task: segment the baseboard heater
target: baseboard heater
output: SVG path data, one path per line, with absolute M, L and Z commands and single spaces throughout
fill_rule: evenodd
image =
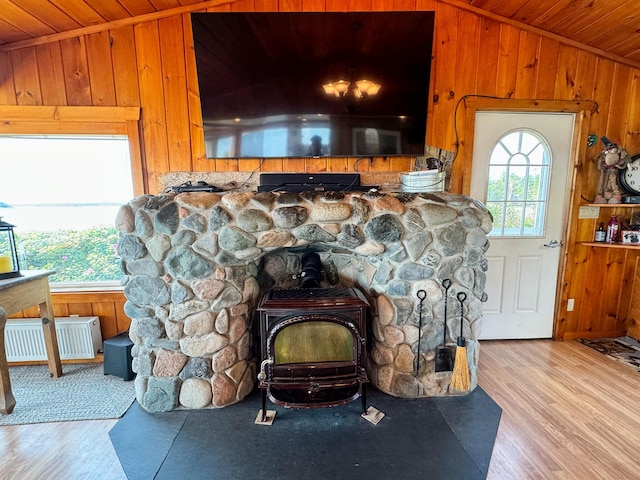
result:
M 102 352 L 102 339 L 99 316 L 83 317 L 77 317 L 60 317 L 55 319 L 59 351 L 61 360 L 90 359 L 95 358 L 97 353 Z M 8 362 L 35 361 L 46 360 L 47 357 L 43 329 L 40 318 L 25 318 L 21 319 L 8 319 L 5 328 L 5 348 Z

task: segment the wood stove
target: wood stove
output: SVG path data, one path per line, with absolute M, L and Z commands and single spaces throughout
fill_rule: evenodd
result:
M 259 301 L 261 349 L 262 361 L 259 376 L 259 386 L 262 390 L 262 412 L 265 417 L 267 397 L 276 404 L 287 407 L 312 408 L 342 405 L 361 397 L 363 413 L 366 413 L 366 384 L 369 380 L 364 366 L 366 351 L 366 321 L 369 304 L 361 292 L 353 288 L 300 288 L 296 289 L 273 289 L 266 292 Z

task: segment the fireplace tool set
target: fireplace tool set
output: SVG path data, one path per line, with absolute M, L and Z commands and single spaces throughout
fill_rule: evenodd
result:
M 447 316 L 448 294 L 449 289 L 452 283 L 450 279 L 445 279 L 442 283 L 445 290 L 444 301 L 444 313 L 443 340 L 442 345 L 436 347 L 435 364 L 435 372 L 452 371 L 453 369 L 453 363 L 451 349 L 446 345 L 447 335 Z
M 450 382 L 450 388 L 463 392 L 469 391 L 470 387 L 470 376 L 467 357 L 466 345 L 466 341 L 463 335 L 464 307 L 464 302 L 466 299 L 466 292 L 458 292 L 457 297 L 460 303 L 460 334 L 457 338 L 456 356 L 453 371 Z
M 426 290 L 419 290 L 416 294 L 419 300 L 420 300 L 419 305 L 419 322 L 418 341 L 417 350 L 416 373 L 419 373 L 420 368 L 420 364 L 421 352 L 420 353 L 421 345 L 421 339 L 423 319 L 423 303 L 426 297 Z
M 443 279 L 442 284 L 445 290 L 444 297 L 444 314 L 443 337 L 442 344 L 436 347 L 434 372 L 452 372 L 449 387 L 460 392 L 470 391 L 470 374 L 468 366 L 466 347 L 466 340 L 463 334 L 464 318 L 464 303 L 467 297 L 467 293 L 460 291 L 455 295 L 460 304 L 460 334 L 456 340 L 456 344 L 455 363 L 453 358 L 451 349 L 447 344 L 447 326 L 449 290 L 452 284 L 451 279 Z M 417 351 L 417 372 L 419 374 L 421 353 L 421 342 L 423 318 L 423 302 L 427 296 L 425 290 L 417 290 L 416 295 L 419 300 L 418 310 L 419 324 L 418 342 Z

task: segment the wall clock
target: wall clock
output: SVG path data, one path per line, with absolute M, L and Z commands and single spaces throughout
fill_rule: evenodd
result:
M 636 196 L 640 194 L 640 153 L 631 157 L 631 160 L 626 168 L 619 170 L 618 175 L 618 182 L 621 188 L 628 194 Z

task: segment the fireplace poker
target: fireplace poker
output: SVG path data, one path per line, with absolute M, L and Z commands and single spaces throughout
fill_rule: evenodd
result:
M 444 279 L 442 283 L 445 290 L 444 307 L 444 314 L 443 341 L 442 345 L 436 347 L 435 363 L 434 372 L 453 371 L 453 363 L 450 349 L 446 346 L 447 334 L 447 308 L 448 292 L 451 285 L 451 279 Z
M 422 323 L 423 313 L 422 315 L 423 307 L 423 303 L 426 297 L 426 291 L 421 289 L 417 291 L 416 295 L 420 301 L 419 304 L 419 333 L 417 351 L 417 358 L 416 367 L 417 373 L 419 373 L 420 365 L 420 358 L 421 354 L 420 351 L 422 328 Z
M 464 302 L 467 296 L 465 292 L 458 292 L 457 297 L 460 303 L 460 335 L 457 339 L 457 343 L 455 360 L 455 364 L 450 382 L 450 388 L 458 391 L 465 392 L 470 391 L 470 376 L 467 357 L 466 345 L 466 341 L 463 335 L 464 309 Z

